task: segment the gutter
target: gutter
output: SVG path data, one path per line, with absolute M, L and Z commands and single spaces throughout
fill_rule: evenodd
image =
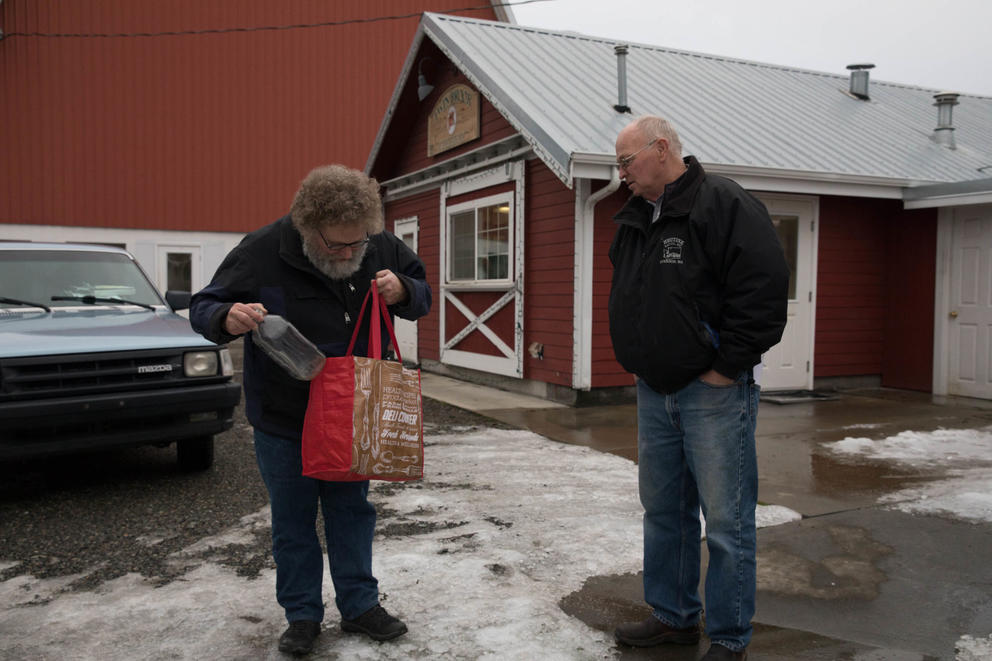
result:
M 576 218 L 574 255 L 573 324 L 573 336 L 572 385 L 573 389 L 587 391 L 591 389 L 592 310 L 595 206 L 603 199 L 614 193 L 620 186 L 619 171 L 614 160 L 609 177 L 609 181 L 604 187 L 582 200 L 583 195 L 591 185 L 591 179 L 576 180 L 575 184 L 580 193 L 576 195 Z

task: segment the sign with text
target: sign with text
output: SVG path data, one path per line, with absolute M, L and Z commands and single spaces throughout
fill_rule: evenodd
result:
M 428 119 L 427 155 L 431 157 L 480 137 L 480 118 L 481 106 L 479 92 L 464 84 L 456 84 L 445 90 L 433 107 Z

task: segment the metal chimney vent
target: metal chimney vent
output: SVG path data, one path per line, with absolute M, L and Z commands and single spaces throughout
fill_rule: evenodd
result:
M 934 104 L 938 109 L 938 124 L 932 136 L 933 141 L 952 149 L 956 148 L 953 123 L 952 118 L 952 110 L 955 105 L 958 105 L 958 100 L 959 94 L 951 92 L 942 92 L 934 95 L 935 102 Z
M 850 94 L 855 97 L 864 100 L 869 100 L 869 70 L 876 66 L 873 64 L 864 63 L 860 64 L 852 64 L 845 67 L 851 71 L 850 80 Z
M 612 107 L 619 113 L 631 113 L 631 109 L 627 104 L 627 86 L 626 63 L 626 57 L 628 50 L 628 46 L 624 45 L 616 45 L 614 49 L 617 57 L 618 95 L 618 103 Z

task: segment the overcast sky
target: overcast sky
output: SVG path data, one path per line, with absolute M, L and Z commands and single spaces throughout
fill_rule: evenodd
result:
M 992 0 L 832 0 L 823 3 L 806 0 L 701 0 L 694 2 L 665 2 L 658 0 L 545 0 L 511 7 L 519 25 L 574 31 L 596 36 L 847 75 L 846 65 L 854 63 L 875 63 L 871 79 L 992 97 L 992 52 L 988 35 L 992 20 Z

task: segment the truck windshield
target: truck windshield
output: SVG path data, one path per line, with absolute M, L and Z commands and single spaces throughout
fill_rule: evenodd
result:
M 161 298 L 136 264 L 125 255 L 116 253 L 52 250 L 5 251 L 0 248 L 0 297 L 29 301 L 57 306 L 75 306 L 113 300 L 118 305 L 124 302 L 142 306 L 163 305 Z

